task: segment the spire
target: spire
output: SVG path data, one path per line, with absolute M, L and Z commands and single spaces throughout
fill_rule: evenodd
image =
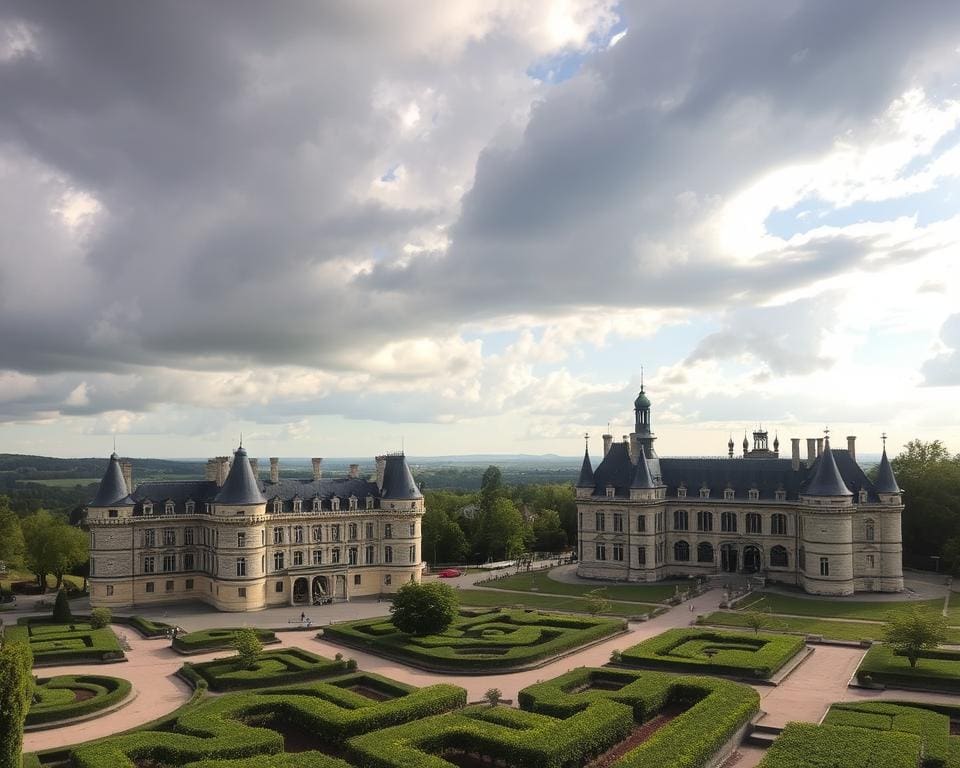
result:
M 878 493 L 893 494 L 898 494 L 902 492 L 898 485 L 891 465 L 888 459 L 886 450 L 884 445 L 882 456 L 878 471 L 875 487 Z
M 585 446 L 585 452 L 577 484 L 577 487 L 593 487 L 595 483 L 593 470 L 589 455 L 588 446 L 589 434 L 584 436 L 587 443 Z
M 264 504 L 266 500 L 259 488 L 259 483 L 255 477 L 245 449 L 240 446 L 234 454 L 234 459 L 229 472 L 223 485 L 215 498 L 215 502 L 219 504 L 237 505 Z
M 631 489 L 652 489 L 656 487 L 650 472 L 643 446 L 641 445 L 636 471 L 631 485 Z
M 838 469 L 829 444 L 829 438 L 826 438 L 824 450 L 819 460 L 813 477 L 802 494 L 809 496 L 852 496 L 851 492 L 846 485 Z
M 133 506 L 133 500 L 129 498 L 129 491 L 126 486 L 118 456 L 115 452 L 111 454 L 107 469 L 101 481 L 95 498 L 90 502 L 89 506 L 96 507 L 119 506 Z

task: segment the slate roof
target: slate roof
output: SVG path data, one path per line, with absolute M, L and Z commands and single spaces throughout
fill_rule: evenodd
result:
M 902 493 L 898 485 L 886 452 L 884 447 L 875 485 L 876 489 L 879 493 Z
M 220 504 L 241 505 L 264 503 L 266 500 L 260 490 L 259 484 L 247 457 L 247 452 L 240 446 L 235 453 L 229 472 L 223 485 L 216 497 L 215 501 Z
M 803 494 L 811 496 L 848 496 L 853 494 L 845 483 L 835 460 L 828 439 L 822 454 L 813 468 L 813 476 L 804 489 Z
M 577 487 L 592 487 L 594 484 L 594 474 L 587 447 L 585 450 L 584 457 L 577 483 Z
M 633 480 L 631 484 L 631 489 L 652 489 L 656 487 L 648 465 L 644 448 L 641 446 L 638 460 Z
M 88 505 L 93 507 L 129 506 L 134 503 L 129 497 L 117 453 L 113 453 L 110 457 L 107 469 L 101 481 L 94 499 Z
M 410 500 L 421 499 L 422 495 L 414 480 L 411 472 L 403 454 L 394 454 L 386 456 L 381 498 L 388 500 Z

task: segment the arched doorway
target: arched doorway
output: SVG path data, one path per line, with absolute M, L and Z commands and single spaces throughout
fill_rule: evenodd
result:
M 326 576 L 317 576 L 313 578 L 312 591 L 312 600 L 313 604 L 320 604 L 325 600 L 331 597 L 330 593 L 328 580 Z
M 759 572 L 762 568 L 762 556 L 759 547 L 753 545 L 749 545 L 744 548 L 743 557 L 743 569 L 746 574 L 751 574 Z
M 308 602 L 308 582 L 306 578 L 300 577 L 295 580 L 293 587 L 293 602 L 296 604 Z
M 736 573 L 738 569 L 738 552 L 736 544 L 726 543 L 721 545 L 721 569 L 725 572 Z

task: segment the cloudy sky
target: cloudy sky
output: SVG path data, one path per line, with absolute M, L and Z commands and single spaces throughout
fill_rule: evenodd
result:
M 487 452 L 577 454 L 585 431 L 627 433 L 643 365 L 661 454 L 722 454 L 728 437 L 761 422 L 782 437 L 857 433 L 861 452 L 878 451 L 883 430 L 897 446 L 914 437 L 960 443 L 960 3 L 935 1 L 619 2 L 584 0 L 389 2 L 4 2 L 0 17 L 0 451 L 71 455 L 107 455 L 114 436 L 127 455 L 202 456 L 226 452 L 242 430 L 251 452 L 262 456 L 365 455 L 401 447 L 415 455 Z

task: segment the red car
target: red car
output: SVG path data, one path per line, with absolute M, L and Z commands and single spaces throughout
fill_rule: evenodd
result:
M 440 571 L 438 575 L 440 578 L 454 578 L 458 577 L 462 575 L 461 571 L 455 568 L 450 568 Z

